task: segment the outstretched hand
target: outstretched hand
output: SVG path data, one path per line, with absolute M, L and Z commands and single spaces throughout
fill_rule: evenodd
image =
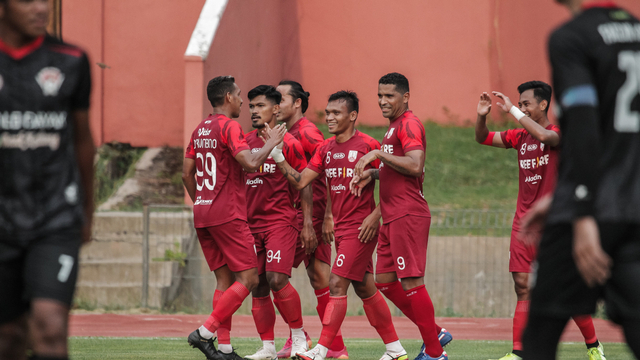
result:
M 361 157 L 354 167 L 354 175 L 362 178 L 365 170 L 366 165 L 377 159 L 377 155 L 379 151 L 380 150 L 373 150 Z
M 491 97 L 490 96 L 487 92 L 483 92 L 480 97 L 480 100 L 477 107 L 477 111 L 478 115 L 483 116 L 484 116 L 488 115 L 491 109 L 492 103 Z
M 372 181 L 371 168 L 362 174 L 362 176 L 354 175 L 349 184 L 350 191 L 354 196 L 359 197 L 361 194 L 363 189 L 366 185 Z
M 493 95 L 497 97 L 503 101 L 503 103 L 499 102 L 495 103 L 504 111 L 508 113 L 513 105 L 513 104 L 509 98 L 505 95 L 499 92 L 495 91 L 492 91 Z
M 269 126 L 265 126 L 263 133 L 262 132 L 264 142 L 268 144 L 271 140 L 271 145 L 275 146 L 277 145 L 282 149 L 282 142 L 287 131 L 285 124 L 278 124 L 273 129 L 269 128 Z

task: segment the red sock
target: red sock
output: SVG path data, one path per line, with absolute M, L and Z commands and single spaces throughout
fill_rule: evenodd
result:
M 262 341 L 274 341 L 274 329 L 276 317 L 271 297 L 269 295 L 265 297 L 254 297 L 252 300 L 252 312 L 256 328 Z
M 529 301 L 518 301 L 515 311 L 513 321 L 513 350 L 523 350 L 522 339 L 522 335 L 527 323 L 529 308 Z
M 304 327 L 301 312 L 301 305 L 299 295 L 290 282 L 285 287 L 277 292 L 273 292 L 274 298 L 279 310 L 291 328 L 296 329 Z
M 382 339 L 384 344 L 388 344 L 395 341 L 399 340 L 393 324 L 390 311 L 387 304 L 382 295 L 378 290 L 374 295 L 368 298 L 362 300 L 365 313 L 370 323 L 376 330 Z
M 573 319 L 578 326 L 585 340 L 585 344 L 591 344 L 595 343 L 598 339 L 597 338 L 595 329 L 591 315 L 580 315 L 578 316 L 574 316 Z
M 376 284 L 376 286 L 380 292 L 381 292 L 397 306 L 402 312 L 408 318 L 413 322 L 416 323 L 411 303 L 407 297 L 405 290 L 403 289 L 400 281 L 396 281 L 391 283 L 384 283 Z M 442 328 L 436 324 L 437 335 L 439 335 Z
M 221 344 L 230 344 L 230 337 L 231 323 L 232 317 L 229 317 L 227 320 L 221 323 L 217 331 L 218 343 Z M 217 304 L 223 293 L 223 291 L 216 289 L 213 296 L 212 305 L 212 310 L 216 308 Z
M 322 345 L 328 348 L 333 341 L 340 328 L 343 321 L 346 315 L 347 307 L 347 296 L 341 296 L 335 297 L 331 296 L 326 308 L 324 316 L 322 320 L 323 327 L 318 344 Z
M 419 329 L 425 345 L 425 353 L 431 357 L 437 358 L 442 354 L 443 350 L 437 336 L 433 305 L 425 286 L 423 285 L 406 291 L 406 295 L 409 299 L 412 305 L 413 312 L 417 320 L 416 323 Z
M 249 295 L 249 291 L 245 286 L 238 282 L 234 282 L 221 296 L 215 308 L 207 320 L 204 325 L 209 331 L 214 332 L 220 327 L 221 323 L 229 319 L 242 304 L 243 300 Z
M 326 306 L 329 303 L 330 293 L 329 287 L 318 290 L 314 290 L 318 303 L 316 308 L 321 321 L 323 320 Z M 344 342 L 342 336 L 340 328 L 334 338 L 334 339 L 329 348 L 330 350 L 339 351 L 345 348 Z

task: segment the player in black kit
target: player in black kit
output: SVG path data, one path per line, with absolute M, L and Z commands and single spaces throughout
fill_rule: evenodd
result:
M 623 327 L 626 340 L 636 357 L 640 357 L 640 24 L 637 19 L 611 2 L 576 0 L 559 1 L 569 8 L 576 17 L 554 31 L 549 40 L 549 52 L 557 101 L 561 112 L 559 118 L 562 135 L 558 181 L 554 196 L 535 206 L 526 221 L 535 224 L 550 206 L 538 255 L 539 266 L 531 297 L 529 322 L 524 335 L 525 359 L 555 359 L 558 342 L 567 321 L 572 315 L 595 313 L 597 299 L 605 298 L 608 317 Z
M 90 87 L 89 61 L 83 51 L 46 35 L 49 12 L 48 0 L 0 0 L 0 359 L 27 359 L 27 342 L 31 350 L 30 359 L 68 359 L 67 344 L 68 315 L 77 276 L 79 246 L 88 240 L 93 209 L 93 160 L 95 149 L 89 128 L 88 115 Z

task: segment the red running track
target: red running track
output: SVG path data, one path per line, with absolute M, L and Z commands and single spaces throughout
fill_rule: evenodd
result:
M 107 314 L 73 314 L 70 320 L 70 336 L 131 337 L 184 337 L 204 323 L 208 315 L 129 315 Z M 512 318 L 437 318 L 437 323 L 452 333 L 454 339 L 463 340 L 512 340 Z M 378 335 L 368 322 L 365 316 L 350 316 L 345 318 L 342 328 L 342 332 L 345 338 L 368 338 L 377 339 Z M 607 320 L 593 319 L 599 340 L 603 342 L 625 342 L 621 328 Z M 252 317 L 248 315 L 238 315 L 233 317 L 233 323 L 231 333 L 231 337 L 258 337 Z M 420 339 L 420 335 L 416 326 L 405 317 L 394 317 L 393 321 L 400 339 Z M 318 339 L 321 331 L 321 324 L 317 316 L 304 316 L 304 327 L 313 339 Z M 563 334 L 562 341 L 580 342 L 584 341 L 575 323 L 571 321 Z M 284 338 L 289 336 L 288 326 L 278 317 L 275 330 L 276 337 Z

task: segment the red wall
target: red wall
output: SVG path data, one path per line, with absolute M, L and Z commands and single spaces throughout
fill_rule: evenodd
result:
M 98 143 L 113 141 L 128 142 L 135 146 L 182 146 L 195 125 L 211 110 L 204 91 L 208 80 L 218 75 L 233 74 L 245 95 L 254 86 L 264 83 L 276 84 L 284 78 L 300 81 L 311 94 L 308 116 L 313 120 L 320 120 L 328 95 L 343 88 L 357 91 L 361 101 L 360 123 L 386 125 L 377 106 L 377 82 L 380 76 L 393 71 L 401 72 L 409 78 L 411 87 L 410 106 L 421 119 L 453 124 L 474 122 L 477 99 L 481 91 L 501 90 L 517 100 L 516 86 L 523 82 L 535 79 L 549 81 L 550 77 L 546 51 L 546 40 L 551 30 L 569 17 L 568 11 L 551 0 L 537 1 L 515 0 L 405 0 L 401 1 L 375 0 L 360 1 L 330 0 L 317 1 L 295 0 L 230 0 L 206 61 L 197 64 L 191 59 L 185 62 L 184 52 L 205 0 L 187 0 L 158 3 L 154 0 L 109 1 L 105 0 L 64 0 L 63 5 L 63 36 L 65 40 L 83 46 L 90 54 L 93 64 L 94 85 L 92 115 L 92 129 Z M 640 2 L 636 0 L 618 0 L 635 14 L 640 14 Z M 249 127 L 248 103 L 246 97 L 240 120 L 246 131 Z M 104 63 L 111 68 L 99 69 L 96 62 Z M 495 106 L 493 116 L 500 116 Z

